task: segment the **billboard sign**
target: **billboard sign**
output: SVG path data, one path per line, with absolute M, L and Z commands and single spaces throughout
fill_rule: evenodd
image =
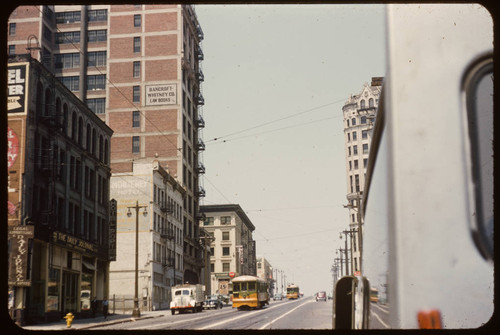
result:
M 26 107 L 27 95 L 27 91 L 28 63 L 16 63 L 8 66 L 7 73 L 8 113 L 26 113 L 27 105 Z

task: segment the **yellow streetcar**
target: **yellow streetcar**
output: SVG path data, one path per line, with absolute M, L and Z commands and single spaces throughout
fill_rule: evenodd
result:
M 240 309 L 245 308 L 260 308 L 269 303 L 268 285 L 266 281 L 257 277 L 244 275 L 237 277 L 232 280 L 233 290 L 232 307 Z
M 286 294 L 287 299 L 298 299 L 299 297 L 299 287 L 296 285 L 295 285 L 292 284 L 287 286 L 287 296 Z

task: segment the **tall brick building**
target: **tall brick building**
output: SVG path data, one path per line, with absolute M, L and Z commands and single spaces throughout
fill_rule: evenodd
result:
M 114 131 L 111 141 L 110 154 L 112 174 L 111 186 L 124 175 L 133 175 L 133 163 L 141 161 L 156 161 L 187 190 L 183 201 L 183 279 L 192 283 L 200 282 L 203 264 L 201 247 L 199 241 L 199 199 L 205 195 L 199 178 L 204 169 L 201 158 L 204 147 L 201 134 L 204 123 L 202 116 L 203 100 L 201 85 L 203 78 L 201 67 L 203 56 L 201 45 L 203 34 L 192 5 L 94 5 L 72 6 L 20 6 L 10 14 L 8 30 L 8 54 L 30 53 L 57 77 Z M 127 207 L 136 203 L 136 197 L 131 193 L 129 200 L 117 204 L 118 217 L 126 213 Z M 150 189 L 141 189 L 136 192 L 154 194 Z M 154 208 L 150 202 L 148 211 L 153 214 Z

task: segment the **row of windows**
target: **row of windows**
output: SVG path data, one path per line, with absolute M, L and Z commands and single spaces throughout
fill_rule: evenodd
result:
M 171 212 L 172 216 L 181 222 L 182 216 L 182 206 L 177 203 L 174 199 L 169 196 L 167 196 L 165 190 L 161 188 L 154 184 L 153 195 L 153 202 L 161 207 L 169 206 L 167 207 Z
M 76 23 L 81 22 L 81 11 L 73 11 L 69 12 L 59 12 L 55 14 L 56 18 L 56 24 L 63 24 Z M 88 22 L 107 21 L 107 9 L 99 9 L 97 10 L 90 10 L 87 12 Z
M 352 148 L 352 154 L 351 151 L 351 146 L 348 147 L 348 156 L 354 155 L 358 155 L 358 147 L 357 145 L 353 145 Z M 365 154 L 369 153 L 369 148 L 368 143 L 364 143 L 362 146 L 363 150 L 363 154 Z
M 73 53 L 55 54 L 55 69 L 72 69 L 80 67 L 80 53 Z M 106 61 L 107 55 L 106 51 L 98 51 L 96 52 L 89 52 L 88 57 L 87 66 L 106 66 Z
M 176 244 L 182 245 L 183 241 L 182 234 L 182 230 L 174 225 L 169 221 L 165 220 L 165 219 L 161 214 L 153 213 L 153 230 L 161 234 L 166 234 L 172 237 Z
M 232 255 L 230 253 L 230 247 L 222 247 L 222 256 L 228 256 Z M 212 248 L 211 246 L 210 251 L 211 256 L 216 256 L 215 253 L 213 246 Z
M 347 127 L 354 126 L 358 125 L 357 124 L 357 119 L 358 118 L 354 117 L 349 120 L 349 119 L 346 120 L 347 124 Z M 360 117 L 360 124 L 367 124 L 367 119 L 369 118 L 365 115 L 364 115 Z
M 106 90 L 106 75 L 91 75 L 87 77 L 87 90 Z M 67 76 L 65 77 L 58 77 L 59 80 L 70 90 L 74 92 L 80 90 L 80 84 L 79 86 L 80 76 Z
M 70 114 L 67 103 L 62 103 L 59 97 L 56 98 L 55 105 L 55 111 L 51 110 L 53 105 L 52 96 L 53 94 L 51 90 L 47 88 L 44 93 L 43 85 L 40 82 L 37 86 L 36 101 L 36 113 L 38 120 L 42 117 L 48 117 L 55 118 L 58 123 L 62 126 L 63 132 L 80 146 L 96 157 L 100 161 L 106 164 L 109 164 L 109 143 L 108 138 L 101 134 L 98 135 L 96 128 L 87 121 L 85 127 L 83 117 L 79 116 L 75 110 Z
M 222 272 L 230 272 L 230 263 L 228 262 L 223 262 L 222 265 Z M 211 263 L 210 268 L 210 270 L 212 273 L 215 272 L 215 264 L 213 263 Z
M 349 171 L 351 171 L 354 167 L 354 171 L 355 170 L 359 169 L 359 164 L 357 158 L 356 160 L 350 161 L 349 162 Z M 366 157 L 364 160 L 363 158 L 363 168 L 367 168 L 368 160 Z
M 357 140 L 357 131 L 354 131 L 351 133 L 347 133 L 347 140 L 350 141 L 351 141 L 351 135 L 352 133 L 352 140 L 355 141 Z M 368 130 L 362 130 L 362 139 L 368 139 Z
M 55 40 L 56 44 L 71 44 L 80 43 L 80 35 L 81 37 L 80 31 L 73 31 L 69 32 L 60 32 L 55 34 Z M 107 42 L 107 30 L 89 30 L 87 36 L 87 41 L 92 43 L 93 42 Z
M 173 266 L 175 261 L 175 268 L 182 270 L 182 256 L 177 254 L 173 251 L 169 249 L 166 246 L 159 243 L 153 242 L 153 260 L 157 262 L 161 262 L 163 264 L 167 264 Z
M 220 219 L 220 225 L 230 225 L 231 223 L 231 216 L 221 216 Z M 206 217 L 203 224 L 206 226 L 214 225 L 214 217 Z

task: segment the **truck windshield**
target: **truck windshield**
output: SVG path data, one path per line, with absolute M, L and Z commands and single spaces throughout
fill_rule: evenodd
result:
M 190 295 L 190 291 L 188 290 L 178 290 L 174 292 L 175 296 L 182 295 Z

